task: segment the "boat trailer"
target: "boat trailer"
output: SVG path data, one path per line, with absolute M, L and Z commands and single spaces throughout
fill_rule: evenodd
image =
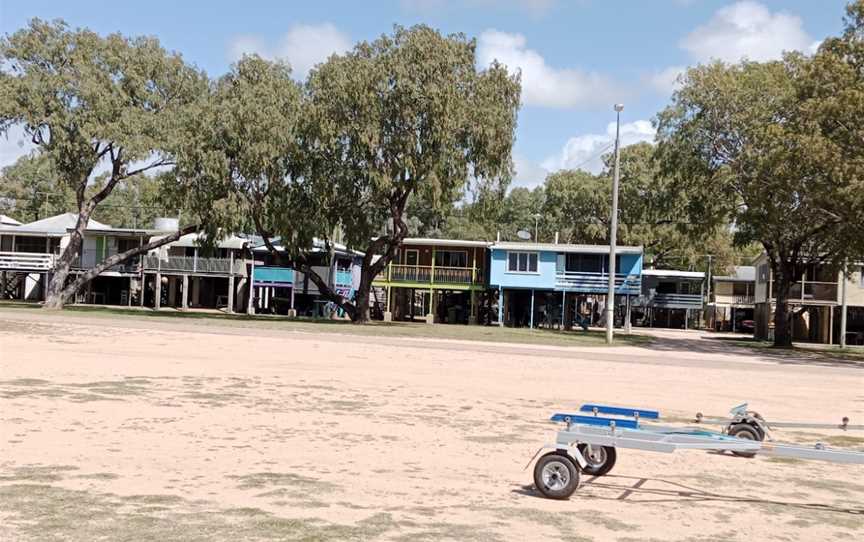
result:
M 601 476 L 610 472 L 615 465 L 618 448 L 670 453 L 679 450 L 727 451 L 739 456 L 750 457 L 758 455 L 854 464 L 864 464 L 864 452 L 829 448 L 820 443 L 811 447 L 770 441 L 769 428 L 782 424 L 769 424 L 757 413 L 747 410 L 747 403 L 732 409 L 730 418 L 706 418 L 697 414 L 697 423 L 722 423 L 724 427 L 722 431 L 713 431 L 698 427 L 676 427 L 659 425 L 660 413 L 654 410 L 583 403 L 578 414 L 555 413 L 551 421 L 565 424 L 558 432 L 555 443 L 543 446 L 533 456 L 526 467 L 544 450 L 549 450 L 536 461 L 534 469 L 535 487 L 547 498 L 566 499 L 580 486 L 580 475 Z M 838 425 L 783 422 L 783 427 L 825 427 L 845 429 L 864 428 L 864 426 L 850 426 L 847 417 Z

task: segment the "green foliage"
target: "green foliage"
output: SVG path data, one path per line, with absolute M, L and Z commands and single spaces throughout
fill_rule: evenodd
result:
M 813 58 L 791 53 L 782 61 L 762 63 L 746 62 L 733 65 L 714 63 L 689 69 L 670 106 L 658 115 L 659 156 L 665 173 L 673 179 L 677 190 L 688 193 L 687 212 L 693 225 L 704 229 L 734 222 L 737 244 L 758 242 L 765 248 L 775 273 L 777 300 L 777 345 L 790 345 L 786 300 L 789 286 L 800 274 L 801 264 L 814 260 L 838 268 L 844 261 L 864 258 L 864 180 L 864 156 L 862 152 L 864 113 L 864 46 L 862 42 L 864 3 L 857 2 L 849 7 L 846 30 L 841 37 L 826 40 Z
M 245 57 L 231 67 L 231 71 L 213 84 L 207 97 L 188 118 L 187 135 L 180 148 L 174 175 L 164 179 L 169 200 L 191 209 L 194 214 L 202 217 L 209 239 L 217 238 L 216 231 L 257 231 L 268 236 L 282 236 L 288 248 L 302 247 L 307 250 L 317 230 L 314 195 L 302 181 L 302 168 L 306 165 L 300 149 L 302 122 L 302 96 L 300 87 L 290 76 L 290 68 L 282 63 L 268 61 L 254 55 Z
M 196 96 L 205 83 L 199 72 L 185 64 L 179 55 L 166 53 L 154 38 L 129 39 L 117 34 L 102 37 L 87 29 L 71 30 L 61 21 L 49 23 L 33 18 L 29 26 L 0 40 L 0 55 L 6 66 L 0 81 L 0 131 L 19 124 L 39 147 L 40 152 L 49 156 L 62 180 L 83 199 L 87 181 L 101 159 L 110 157 L 117 165 L 116 177 L 126 177 L 130 172 L 129 165 L 138 162 L 160 165 L 165 161 L 152 155 L 164 152 L 177 128 L 178 110 Z
M 23 156 L 13 164 L 5 167 L 0 172 L 0 213 L 5 214 L 22 222 L 29 222 L 66 212 L 72 211 L 76 208 L 74 194 L 60 178 L 48 157 L 43 155 Z
M 484 72 L 476 71 L 475 44 L 461 35 L 444 36 L 426 26 L 419 26 L 408 29 L 397 27 L 393 35 L 358 44 L 352 52 L 331 58 L 311 73 L 308 84 L 311 119 L 308 144 L 313 153 L 309 180 L 319 192 L 330 192 L 349 246 L 367 248 L 369 239 L 379 234 L 388 219 L 395 243 L 408 232 L 402 215 L 412 194 L 434 207 L 463 191 L 471 177 L 487 181 L 508 180 L 512 169 L 511 154 L 519 97 L 519 82 L 496 63 Z

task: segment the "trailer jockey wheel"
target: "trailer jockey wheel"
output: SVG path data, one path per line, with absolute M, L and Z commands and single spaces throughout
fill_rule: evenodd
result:
M 743 439 L 759 441 L 764 440 L 764 433 L 759 428 L 747 423 L 738 423 L 728 427 L 727 431 L 727 435 Z M 732 453 L 737 456 L 751 458 L 757 454 L 753 452 L 747 452 L 733 451 Z
M 553 499 L 567 499 L 578 487 L 580 479 L 579 469 L 572 459 L 564 453 L 558 451 L 554 451 L 544 455 L 536 462 L 534 470 L 534 478 L 535 486 L 543 496 Z
M 583 443 L 578 445 L 578 449 L 587 463 L 586 467 L 581 470 L 585 475 L 602 476 L 611 471 L 616 462 L 617 457 L 616 448 L 609 446 L 591 446 L 591 454 L 586 453 L 588 446 Z

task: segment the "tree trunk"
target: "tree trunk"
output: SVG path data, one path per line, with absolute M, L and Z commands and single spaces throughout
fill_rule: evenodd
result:
M 788 302 L 791 286 L 794 281 L 794 272 L 795 266 L 786 261 L 782 260 L 778 262 L 774 271 L 774 290 L 776 301 L 774 316 L 775 330 L 773 347 L 788 348 L 792 348 L 792 336 L 791 313 L 789 310 Z
M 355 323 L 366 323 L 370 320 L 369 309 L 369 304 L 371 285 L 371 279 L 368 279 L 361 269 L 361 280 L 356 293 L 355 297 L 356 317 L 351 320 Z
M 85 207 L 79 210 L 78 218 L 75 229 L 71 232 L 69 243 L 56 261 L 43 308 L 50 310 L 58 310 L 62 309 L 67 299 L 63 294 L 65 289 L 66 283 L 73 261 L 79 257 L 83 239 L 83 235 L 89 221 L 91 210 Z

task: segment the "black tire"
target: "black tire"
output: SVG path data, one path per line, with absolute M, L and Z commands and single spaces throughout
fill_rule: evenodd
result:
M 748 440 L 761 441 L 764 439 L 764 433 L 758 428 L 746 423 L 739 423 L 728 428 L 727 435 Z M 750 458 L 755 457 L 756 453 L 752 452 L 742 452 L 732 451 L 733 455 Z
M 569 498 L 579 485 L 580 479 L 579 469 L 571 458 L 562 452 L 553 451 L 544 455 L 536 462 L 534 470 L 534 482 L 537 489 L 542 495 L 548 498 L 561 500 Z
M 602 476 L 609 473 L 615 465 L 617 458 L 616 448 L 609 446 L 592 446 L 592 453 L 593 457 L 588 457 L 585 452 L 587 444 L 579 444 L 578 449 L 586 460 L 587 464 L 582 470 L 583 474 L 594 476 Z

